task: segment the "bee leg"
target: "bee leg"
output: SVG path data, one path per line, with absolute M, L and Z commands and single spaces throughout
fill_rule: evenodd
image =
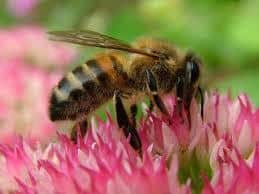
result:
M 122 101 L 121 97 L 116 92 L 115 97 L 115 105 L 117 122 L 119 127 L 123 129 L 124 134 L 127 138 L 130 134 L 130 145 L 142 155 L 142 146 L 140 138 L 134 124 L 131 123 L 129 119 L 123 104 Z M 136 108 L 133 108 L 133 114 L 135 112 L 134 109 Z
M 177 114 L 181 116 L 182 122 L 184 122 L 186 118 L 187 119 L 189 126 L 190 127 L 191 127 L 191 123 L 190 106 L 190 102 L 186 102 L 184 99 L 185 91 L 185 81 L 184 77 L 179 76 L 177 79 L 176 84 L 176 98 L 177 96 L 176 103 L 176 110 Z M 184 112 L 185 111 L 187 112 Z
M 136 127 L 136 121 L 137 109 L 137 105 L 136 104 L 132 104 L 130 107 L 131 117 L 132 124 L 135 129 Z
M 200 95 L 201 111 L 201 117 L 203 121 L 204 113 L 204 98 L 202 90 L 199 85 L 198 90 L 198 91 Z
M 162 100 L 158 94 L 158 92 L 157 83 L 155 78 L 153 74 L 150 70 L 146 70 L 147 80 L 147 84 L 148 88 L 152 95 L 153 100 L 154 102 L 162 113 L 165 115 L 169 116 L 169 113 L 164 104 Z
M 87 119 L 84 120 L 79 122 L 74 126 L 70 135 L 71 140 L 76 144 L 77 143 L 78 131 L 79 130 L 80 130 L 80 134 L 83 138 L 86 135 L 88 123 L 87 124 Z
M 177 100 L 176 104 L 176 108 L 177 112 L 181 114 L 183 109 L 184 104 L 183 104 L 184 88 L 184 81 L 183 77 L 178 77 L 176 83 L 176 99 L 177 97 L 176 102 Z
M 152 111 L 153 111 L 154 107 L 153 101 L 151 100 L 150 99 L 149 110 Z

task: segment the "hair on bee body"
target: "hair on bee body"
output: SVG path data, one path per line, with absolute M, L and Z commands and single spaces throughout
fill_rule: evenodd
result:
M 71 121 L 77 123 L 78 128 L 85 128 L 80 132 L 86 134 L 87 116 L 99 107 L 114 97 L 115 103 L 115 109 L 118 126 L 122 129 L 126 137 L 130 136 L 130 145 L 141 154 L 142 150 L 141 141 L 137 132 L 135 120 L 137 109 L 138 96 L 148 96 L 154 105 L 165 115 L 169 115 L 168 111 L 161 98 L 166 93 L 174 92 L 177 97 L 177 106 L 189 110 L 190 103 L 192 99 L 199 92 L 203 95 L 199 86 L 200 70 L 201 61 L 192 53 L 183 53 L 175 46 L 165 41 L 147 38 L 141 39 L 130 45 L 124 42 L 102 34 L 87 30 L 82 31 L 60 31 L 50 32 L 51 40 L 63 41 L 86 46 L 99 47 L 109 49 L 113 49 L 108 52 L 97 55 L 84 63 L 65 75 L 54 88 L 50 99 L 49 112 L 50 119 L 53 121 Z M 126 102 L 128 102 L 130 111 L 125 108 Z M 71 137 L 76 140 L 74 131 Z M 203 99 L 202 101 L 201 114 L 203 107 Z

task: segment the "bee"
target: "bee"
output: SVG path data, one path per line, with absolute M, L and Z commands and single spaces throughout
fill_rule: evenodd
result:
M 199 85 L 201 60 L 190 52 L 183 53 L 175 46 L 165 41 L 149 38 L 143 38 L 138 40 L 131 45 L 117 39 L 89 30 L 82 30 L 80 31 L 57 31 L 49 32 L 51 40 L 67 42 L 86 46 L 106 48 L 109 51 L 98 55 L 94 58 L 89 60 L 82 65 L 77 67 L 62 78 L 52 92 L 49 105 L 49 116 L 52 121 L 69 121 L 80 125 L 84 134 L 86 133 L 87 121 L 86 117 L 93 112 L 99 107 L 114 97 L 115 103 L 115 109 L 118 126 L 123 129 L 124 134 L 127 138 L 130 134 L 130 143 L 133 148 L 141 153 L 141 142 L 136 127 L 137 100 L 142 96 L 147 96 L 156 107 L 165 115 L 170 115 L 162 100 L 162 96 L 169 93 L 174 92 L 177 98 L 177 107 L 181 107 L 188 110 L 192 99 L 199 92 L 201 95 L 201 113 L 203 116 L 203 97 L 201 89 Z M 125 105 L 126 101 L 129 105 L 129 111 L 126 110 Z

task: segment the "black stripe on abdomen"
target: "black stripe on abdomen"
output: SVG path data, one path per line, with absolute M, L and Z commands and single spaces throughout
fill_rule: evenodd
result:
M 99 64 L 97 60 L 93 59 L 93 60 L 86 61 L 88 62 L 86 63 L 89 68 L 96 77 L 96 78 L 103 86 L 108 85 L 109 81 L 109 75 L 102 69 L 100 64 Z

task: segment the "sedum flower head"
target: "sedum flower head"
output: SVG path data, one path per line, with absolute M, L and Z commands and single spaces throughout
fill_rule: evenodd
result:
M 0 191 L 5 192 L 32 193 L 69 193 L 118 194 L 122 193 L 131 194 L 158 193 L 156 194 L 185 193 L 201 193 L 206 194 L 231 193 L 258 193 L 258 178 L 257 165 L 259 149 L 258 143 L 259 112 L 251 103 L 246 95 L 241 95 L 234 101 L 227 95 L 221 95 L 217 93 L 206 94 L 203 119 L 201 118 L 199 105 L 193 100 L 191 107 L 191 123 L 183 122 L 185 118 L 177 113 L 174 108 L 175 100 L 174 96 L 169 96 L 164 99 L 171 114 L 170 118 L 165 118 L 157 113 L 151 113 L 147 111 L 147 115 L 141 119 L 138 129 L 143 145 L 143 155 L 141 156 L 133 150 L 121 131 L 108 114 L 106 122 L 98 120 L 92 124 L 85 138 L 79 137 L 77 145 L 73 144 L 67 136 L 60 134 L 57 142 L 51 143 L 45 147 L 40 145 L 32 147 L 21 138 L 17 138 L 14 145 L 0 145 Z
M 167 162 L 163 156 L 153 157 L 150 149 L 145 151 L 142 160 L 130 147 L 125 139 L 118 139 L 119 133 L 112 131 L 113 128 L 117 128 L 113 124 L 108 122 L 99 126 L 97 131 L 95 128 L 90 130 L 86 139 L 81 141 L 78 145 L 74 145 L 65 135 L 59 135 L 59 143 L 51 144 L 43 150 L 39 148 L 33 149 L 20 139 L 18 140 L 16 145 L 12 147 L 6 146 L 1 146 L 0 150 L 2 154 L 0 172 L 0 183 L 2 191 L 16 191 L 22 193 L 75 193 L 118 194 L 123 193 L 132 194 L 155 193 L 153 194 L 168 193 L 190 193 L 190 189 L 188 185 L 180 185 L 177 176 L 178 163 L 177 158 L 173 158 L 170 162 L 171 169 L 167 169 Z
M 205 177 L 205 185 L 203 189 L 202 194 L 248 194 L 246 193 L 252 194 L 259 193 L 259 177 L 258 173 L 259 159 L 259 143 L 254 147 L 254 151 L 251 155 L 249 159 L 245 160 L 241 155 L 237 149 L 235 148 L 230 140 L 221 140 L 216 145 L 211 156 L 212 167 L 214 172 L 211 182 L 209 182 Z
M 259 110 L 255 109 L 246 95 L 242 94 L 235 100 L 231 100 L 230 95 L 221 95 L 216 92 L 209 94 L 205 94 L 204 117 L 202 120 L 199 106 L 194 100 L 191 105 L 191 123 L 189 126 L 188 122 L 182 122 L 182 118 L 175 112 L 175 98 L 171 96 L 167 97 L 165 100 L 171 113 L 171 125 L 167 124 L 166 119 L 152 113 L 142 124 L 140 128 L 140 133 L 143 134 L 144 144 L 147 147 L 152 141 L 157 151 L 167 152 L 167 153 L 171 151 L 178 152 L 186 151 L 190 153 L 194 151 L 201 156 L 205 156 L 211 153 L 214 146 L 219 140 L 228 136 L 232 139 L 233 143 L 243 156 L 249 156 L 259 138 L 258 134 L 259 130 Z M 148 137 L 148 140 L 144 139 Z

